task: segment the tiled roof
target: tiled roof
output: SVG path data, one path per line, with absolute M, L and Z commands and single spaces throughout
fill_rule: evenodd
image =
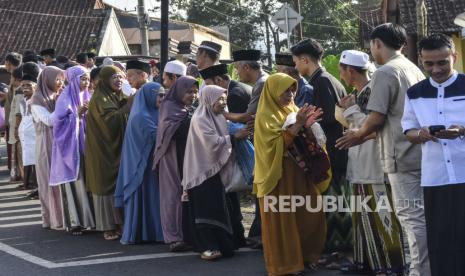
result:
M 0 59 L 2 60 L 7 52 L 12 51 L 22 52 L 28 49 L 38 52 L 45 48 L 55 48 L 58 55 L 72 56 L 79 52 L 89 50 L 93 47 L 97 47 L 97 42 L 100 38 L 102 28 L 110 11 L 100 8 L 104 7 L 102 0 L 0 0 L 0 27 Z
M 360 0 L 360 18 L 359 22 L 360 32 L 360 36 L 363 48 L 368 48 L 370 35 L 373 28 L 385 22 L 384 14 L 382 8 L 383 0 Z
M 428 33 L 434 33 L 438 32 L 443 33 L 451 33 L 458 32 L 462 29 L 453 23 L 455 18 L 458 14 L 465 12 L 465 0 L 426 0 L 427 11 Z M 406 29 L 409 34 L 416 34 L 416 5 L 415 1 L 407 0 L 400 0 L 401 20 Z

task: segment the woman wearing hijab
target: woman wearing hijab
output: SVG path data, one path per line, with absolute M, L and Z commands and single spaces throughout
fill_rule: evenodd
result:
M 122 71 L 118 68 L 114 66 L 104 66 L 101 70 L 99 76 L 100 80 L 90 101 L 86 121 L 85 157 L 86 183 L 88 189 L 92 194 L 95 212 L 96 230 L 104 232 L 104 238 L 107 240 L 117 240 L 120 236 L 120 226 L 122 222 L 121 216 L 118 211 L 114 209 L 114 199 L 115 187 L 118 175 L 121 152 L 126 125 L 132 102 L 132 98 L 126 98 L 121 91 L 124 78 Z
M 205 260 L 211 260 L 219 258 L 232 256 L 236 247 L 234 243 L 233 230 L 227 204 L 224 185 L 229 183 L 231 179 L 231 172 L 233 159 L 231 159 L 232 139 L 245 139 L 250 133 L 244 129 L 240 130 L 233 136 L 229 135 L 226 120 L 222 114 L 225 110 L 227 97 L 226 90 L 218 86 L 208 85 L 201 90 L 199 105 L 192 118 L 187 141 L 184 161 L 182 185 L 188 196 L 190 214 L 194 223 L 194 243 L 196 251 L 201 252 L 201 258 Z
M 157 141 L 154 159 L 154 168 L 158 167 L 158 171 L 160 182 L 160 194 L 164 195 L 160 198 L 161 208 L 161 218 L 165 243 L 170 244 L 170 250 L 174 252 L 187 249 L 186 243 L 186 238 L 183 234 L 183 222 L 185 227 L 186 220 L 183 221 L 183 208 L 181 200 L 182 192 L 182 186 L 184 154 L 190 123 L 190 119 L 187 108 L 192 105 L 198 90 L 198 84 L 197 80 L 189 76 L 183 76 L 176 80 L 174 84 L 165 97 L 160 107 L 159 128 L 157 132 Z
M 124 228 L 120 242 L 123 244 L 134 244 L 144 242 L 158 242 L 163 241 L 162 227 L 160 220 L 160 197 L 158 179 L 158 175 L 152 172 L 152 156 L 155 146 L 158 124 L 158 109 L 156 105 L 159 91 L 161 87 L 159 83 L 146 83 L 136 95 L 133 110 L 130 114 L 124 140 L 118 177 L 115 194 L 115 207 L 120 208 L 124 208 Z
M 271 209 L 265 213 L 264 197 L 268 196 L 277 199 L 281 196 L 310 196 L 312 209 L 314 207 L 320 194 L 319 185 L 292 159 L 289 150 L 297 137 L 303 130 L 308 137 L 315 139 L 310 127 L 322 112 L 306 105 L 300 111 L 294 103 L 297 87 L 297 81 L 285 74 L 279 73 L 270 76 L 267 80 L 259 102 L 255 123 L 254 142 L 255 149 L 254 192 L 259 199 L 262 224 L 262 237 L 265 261 L 268 275 L 285 275 L 303 272 L 304 264 L 311 265 L 316 263 L 324 247 L 326 233 L 325 216 L 322 210 L 315 212 L 306 211 L 304 207 L 297 208 L 295 212 L 276 212 Z M 290 127 L 283 131 L 283 127 L 290 114 L 296 114 Z M 329 162 L 324 173 L 329 168 Z
M 85 115 L 90 97 L 88 90 L 89 82 L 89 75 L 86 68 L 82 66 L 75 66 L 66 70 L 66 77 L 68 84 L 58 98 L 54 114 L 52 158 L 51 160 L 50 185 L 55 186 L 61 185 L 63 195 L 64 227 L 70 231 L 73 235 L 82 235 L 82 229 L 93 228 L 95 227 L 94 217 L 89 198 L 85 185 L 84 174 L 84 160 L 83 156 L 84 152 L 85 134 Z
M 61 90 L 64 83 L 64 72 L 60 69 L 53 66 L 49 66 L 44 69 L 39 77 L 37 90 L 33 95 L 31 101 L 31 111 L 34 123 L 36 134 L 36 150 L 35 154 L 36 160 L 36 169 L 38 188 L 42 211 L 43 228 L 49 228 L 59 230 L 63 228 L 63 220 L 60 188 L 49 186 L 53 137 L 53 113 L 55 109 L 55 102 L 58 92 Z

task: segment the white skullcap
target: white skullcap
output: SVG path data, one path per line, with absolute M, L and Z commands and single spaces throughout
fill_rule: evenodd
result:
M 368 69 L 369 68 L 371 63 L 370 60 L 369 55 L 363 52 L 355 50 L 346 50 L 341 53 L 340 63 L 342 64 L 354 66 L 359 67 L 364 69 Z
M 114 62 L 112 58 L 108 57 L 106 57 L 103 61 L 102 65 L 103 64 L 105 66 L 109 65 L 113 65 L 113 61 Z
M 174 60 L 167 63 L 166 64 L 163 72 L 170 73 L 182 76 L 186 76 L 187 66 L 183 63 L 177 60 Z

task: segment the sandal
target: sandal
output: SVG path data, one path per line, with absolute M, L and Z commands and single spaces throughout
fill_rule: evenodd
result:
M 206 260 L 214 260 L 222 257 L 222 255 L 220 251 L 214 250 L 206 250 L 208 251 L 204 251 L 201 255 L 201 259 Z
M 32 191 L 25 197 L 31 200 L 34 200 L 39 198 L 39 194 L 37 189 L 36 189 Z
M 112 241 L 116 240 L 120 238 L 119 234 L 118 236 L 114 231 L 107 231 L 103 233 L 104 239 L 108 241 Z
M 82 236 L 83 234 L 82 228 L 80 227 L 75 227 L 77 228 L 72 228 L 70 231 L 71 235 L 74 236 Z
M 191 247 L 187 245 L 187 244 L 182 241 L 178 241 L 180 242 L 174 242 L 169 245 L 169 250 L 172 252 L 180 252 L 187 251 L 191 250 Z

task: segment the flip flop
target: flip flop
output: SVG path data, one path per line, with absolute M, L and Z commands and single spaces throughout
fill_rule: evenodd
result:
M 70 230 L 70 232 L 72 236 L 82 236 L 83 234 L 82 228 L 78 227 L 79 228 L 74 228 Z
M 222 257 L 222 255 L 220 251 L 214 250 L 206 250 L 208 251 L 204 251 L 201 255 L 201 259 L 210 261 L 213 260 L 217 259 Z
M 107 231 L 106 233 L 105 231 L 103 235 L 105 240 L 110 241 L 114 241 L 119 239 L 121 237 L 112 231 Z

